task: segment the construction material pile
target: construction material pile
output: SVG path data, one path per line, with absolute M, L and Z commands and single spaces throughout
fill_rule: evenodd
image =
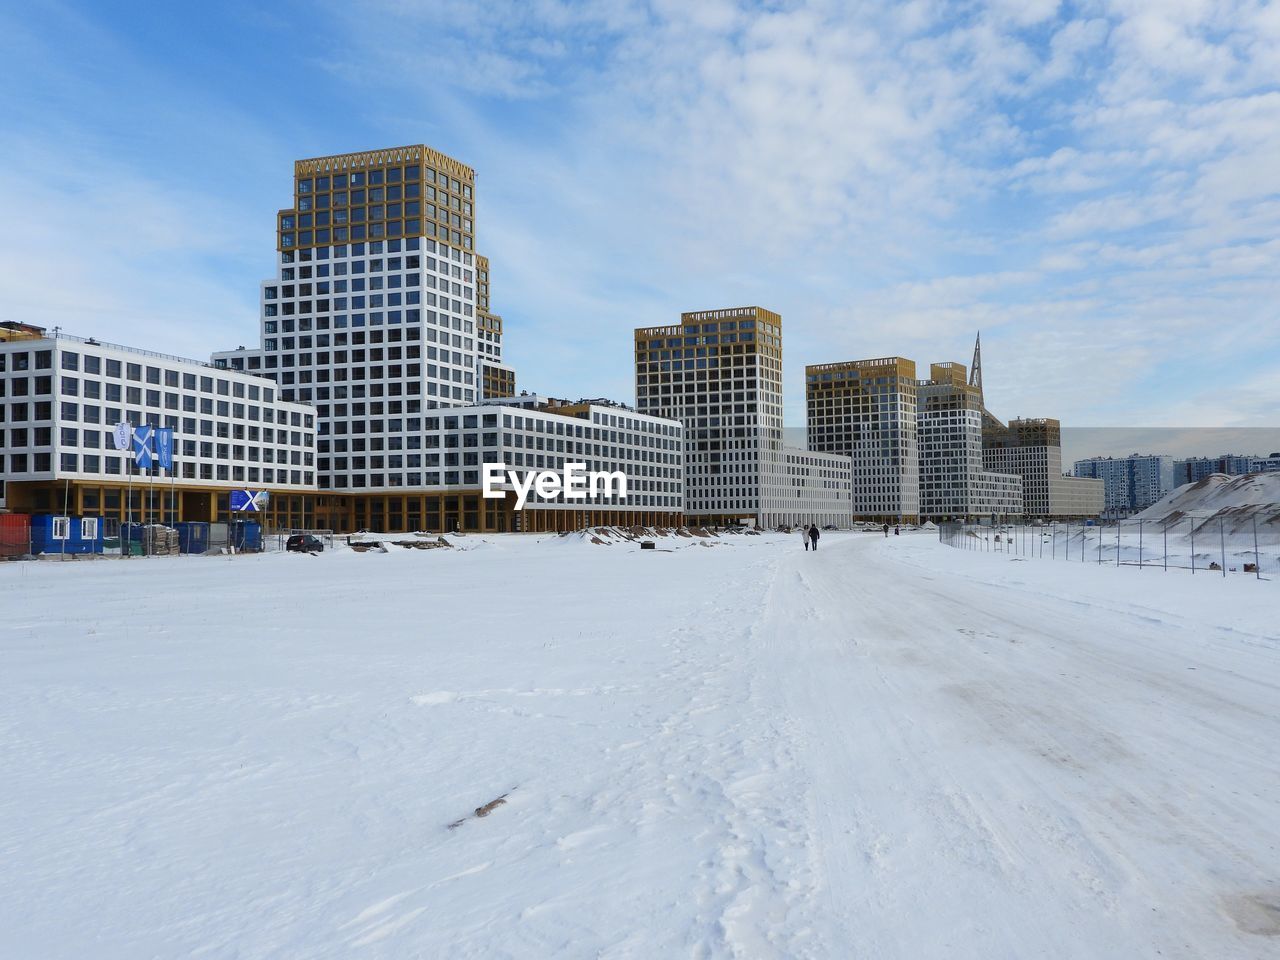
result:
M 146 555 L 153 556 L 167 556 L 179 554 L 179 535 L 176 529 L 158 524 L 148 524 L 143 529 L 143 550 Z

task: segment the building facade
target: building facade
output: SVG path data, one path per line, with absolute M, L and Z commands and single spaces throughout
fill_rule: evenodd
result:
M 848 526 L 849 504 L 843 479 L 849 469 L 849 458 L 787 449 L 783 442 L 782 403 L 782 318 L 772 311 L 755 306 L 682 313 L 679 324 L 634 330 L 637 410 L 682 422 L 685 433 L 685 502 L 689 522 L 773 526 L 815 522 Z
M 850 457 L 852 475 L 852 514 L 855 519 L 896 522 L 916 522 L 920 512 L 920 464 L 917 443 L 918 392 L 915 362 L 899 357 L 811 365 L 806 367 L 807 440 L 809 449 Z
M 1253 458 L 1251 465 L 1250 472 L 1267 472 L 1280 471 L 1280 452 L 1273 452 L 1266 456 Z
M 1157 502 L 1174 489 L 1174 462 L 1170 456 L 1133 454 L 1122 458 L 1092 458 L 1074 462 L 1072 473 L 1076 477 L 1084 477 L 1102 480 L 1105 488 L 1105 505 L 1103 516 L 1108 519 L 1120 519 L 1136 513 Z
M 920 517 L 927 520 L 1018 517 L 1023 514 L 1022 480 L 1017 475 L 985 470 L 983 464 L 983 405 L 980 386 L 969 383 L 964 365 L 952 362 L 931 364 L 930 378 L 917 383 L 917 438 L 920 468 Z
M 527 532 L 566 531 L 599 524 L 665 526 L 679 524 L 684 508 L 683 467 L 684 433 L 680 423 L 640 414 L 622 405 L 601 400 L 570 402 L 527 394 L 519 398 L 499 399 L 472 406 L 432 410 L 407 427 L 412 441 L 397 469 L 406 469 L 405 482 L 390 494 L 329 497 L 319 514 L 331 529 Z M 561 471 L 572 462 L 596 472 L 622 471 L 627 479 L 627 496 L 592 496 L 583 500 L 541 499 L 534 490 L 522 510 L 517 509 L 515 489 L 509 480 L 493 485 L 506 493 L 501 499 L 484 497 L 484 465 L 497 464 L 525 479 L 531 471 Z
M 271 494 L 261 519 L 276 526 L 307 526 L 314 516 L 316 484 L 316 423 L 312 408 L 282 399 L 280 389 L 271 381 L 193 361 L 62 334 L 48 335 L 38 327 L 6 323 L 0 326 L 0 462 L 4 507 L 15 512 L 85 515 L 143 521 L 228 521 L 230 491 L 249 488 Z M 117 450 L 112 435 L 117 422 L 174 430 L 173 469 L 139 470 L 131 449 Z
M 683 441 L 674 453 L 667 447 L 680 424 L 589 403 L 575 413 L 533 405 L 517 415 L 484 406 L 489 400 L 516 400 L 516 372 L 503 358 L 503 318 L 491 309 L 491 263 L 476 251 L 476 195 L 473 169 L 423 144 L 300 160 L 294 164 L 292 205 L 277 214 L 276 274 L 261 284 L 260 345 L 214 354 L 217 365 L 275 380 L 282 398 L 312 404 L 317 428 L 315 471 L 319 525 L 337 529 L 515 530 L 558 529 L 572 520 L 581 524 L 671 522 L 683 510 L 683 481 L 672 476 L 672 455 L 683 465 Z M 564 509 L 532 500 L 521 517 L 506 503 L 483 498 L 479 474 L 488 457 L 508 457 L 520 464 L 563 463 L 567 455 L 602 464 L 610 457 L 633 481 L 630 502 L 595 502 Z
M 1061 428 L 1059 421 L 1051 418 L 1015 419 L 1004 425 L 989 414 L 984 418 L 983 439 L 983 464 L 986 471 L 1019 476 L 1022 481 L 1024 513 L 1028 518 L 1063 519 L 1100 516 L 1105 508 L 1105 484 L 1099 480 L 1064 476 L 1062 469 Z
M 478 353 L 477 382 L 481 399 L 514 397 L 516 393 L 516 374 L 514 368 L 503 362 L 503 318 L 490 310 L 490 264 L 488 258 L 478 255 L 476 259 L 476 273 L 477 349 Z
M 1199 457 L 1175 460 L 1173 470 L 1173 486 L 1177 487 L 1187 483 L 1197 482 L 1215 474 L 1235 475 L 1280 470 L 1280 454 L 1273 453 L 1270 457 L 1263 457 L 1239 455 L 1224 455 L 1217 457 Z
M 850 506 L 853 488 L 851 461 L 848 457 L 784 446 L 781 458 L 781 487 L 770 485 L 762 503 L 759 524 L 767 529 L 804 525 L 833 526 L 844 529 L 850 525 Z
M 679 325 L 636 329 L 635 338 L 637 411 L 682 422 L 685 433 L 685 502 L 691 522 L 759 522 L 762 503 L 773 487 L 780 492 L 784 482 L 780 459 L 782 452 L 782 343 L 781 316 L 758 306 L 682 313 Z
M 480 347 L 481 260 L 475 252 L 475 177 L 473 169 L 422 144 L 296 161 L 292 205 L 277 214 L 276 275 L 261 284 L 260 347 L 214 354 L 215 364 L 256 373 L 276 381 L 283 399 L 312 403 L 319 428 L 316 471 L 319 488 L 337 493 L 389 490 L 405 486 L 412 471 L 402 464 L 412 433 L 409 424 L 431 409 L 475 405 L 480 398 L 480 357 L 501 361 L 500 319 L 486 331 L 485 350 Z M 484 261 L 483 296 L 487 316 L 488 264 Z

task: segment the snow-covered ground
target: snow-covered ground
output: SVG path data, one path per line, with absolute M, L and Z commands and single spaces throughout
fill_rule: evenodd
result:
M 1253 580 L 1055 564 L 948 549 L 930 535 L 825 534 L 815 555 L 790 536 L 739 537 L 654 551 L 569 538 L 464 537 L 462 549 L 1 565 L 0 672 L 0 956 L 7 958 L 719 957 L 906 958 L 1256 958 L 1280 955 L 1280 646 L 1274 585 Z

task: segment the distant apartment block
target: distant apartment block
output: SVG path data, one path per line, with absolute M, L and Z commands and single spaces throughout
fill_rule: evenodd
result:
M 1073 476 L 1103 480 L 1105 488 L 1105 501 L 1104 516 L 1109 519 L 1123 518 L 1139 512 L 1167 495 L 1174 487 L 1174 461 L 1170 456 L 1133 454 L 1122 458 L 1093 458 L 1076 461 L 1073 467 Z
M 920 515 L 920 463 L 917 444 L 918 392 L 915 361 L 895 357 L 810 365 L 806 367 L 807 436 L 809 449 L 852 458 L 852 513 L 855 519 L 913 523 Z
M 1077 517 L 1099 517 L 1105 509 L 1105 484 L 1101 480 L 1062 476 L 1061 423 L 1053 418 L 1015 419 L 1005 425 L 988 413 L 984 419 L 983 440 L 983 468 L 994 473 L 1018 475 L 1022 481 L 1024 512 L 1027 517 L 1066 519 Z
M 1268 457 L 1237 455 L 1224 455 L 1217 457 L 1199 457 L 1175 460 L 1173 467 L 1173 483 L 1174 487 L 1189 483 L 1197 482 L 1215 474 L 1235 475 L 1280 470 L 1280 453 L 1273 453 Z
M 679 324 L 635 330 L 636 407 L 640 412 L 681 421 L 685 432 L 685 503 L 691 523 L 757 523 L 765 527 L 799 523 L 848 525 L 850 512 L 848 457 L 784 448 L 782 436 L 782 317 L 771 311 L 755 306 L 683 313 Z
M 1280 452 L 1273 452 L 1264 457 L 1258 457 L 1253 459 L 1250 472 L 1267 472 L 1280 471 Z

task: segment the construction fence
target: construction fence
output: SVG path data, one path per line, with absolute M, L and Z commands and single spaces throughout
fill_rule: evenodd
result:
M 1107 523 L 1069 523 L 995 524 L 951 523 L 939 525 L 939 542 L 956 549 L 1005 554 L 1021 557 L 1105 566 L 1187 570 L 1194 573 L 1222 576 L 1247 574 L 1261 580 L 1280 576 L 1280 518 L 1236 517 L 1217 516 L 1200 519 L 1184 516 L 1167 521 L 1133 519 Z

